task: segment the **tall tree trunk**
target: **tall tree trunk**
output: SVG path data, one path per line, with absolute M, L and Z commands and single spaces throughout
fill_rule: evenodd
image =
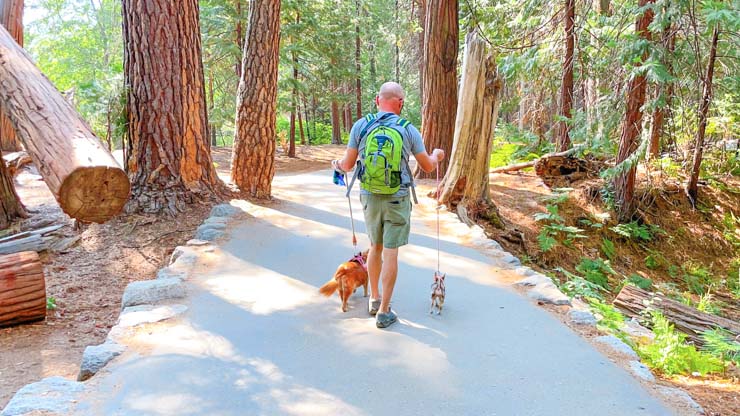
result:
M 565 0 L 565 17 L 564 21 L 565 41 L 565 57 L 563 67 L 563 73 L 561 89 L 561 103 L 560 116 L 568 120 L 561 120 L 559 123 L 559 130 L 556 149 L 559 151 L 564 151 L 571 147 L 571 140 L 569 136 L 570 122 L 572 116 L 574 85 L 574 77 L 573 73 L 574 63 L 574 56 L 575 34 L 574 30 L 575 8 L 575 0 Z
M 306 145 L 306 136 L 304 132 L 303 121 L 303 119 L 301 111 L 300 101 L 298 101 L 297 110 L 298 123 L 298 127 L 300 134 L 300 141 L 301 145 Z
M 305 124 L 306 135 L 308 142 L 308 144 L 310 144 L 312 136 L 311 131 L 311 122 L 309 116 L 309 112 L 307 99 L 305 95 L 306 94 L 302 94 L 303 107 Z
M 467 36 L 462 72 L 461 87 L 454 133 L 455 137 L 454 144 L 450 158 L 450 168 L 445 175 L 441 191 L 440 202 L 450 205 L 457 205 L 459 214 L 461 208 L 470 212 L 474 212 L 500 226 L 501 222 L 496 208 L 489 197 L 489 168 L 492 137 L 496 122 L 500 102 L 499 98 L 502 82 L 497 75 L 495 57 L 489 52 L 486 44 L 475 31 Z
M 173 214 L 183 209 L 185 204 L 198 199 L 214 197 L 220 185 L 211 158 L 204 76 L 201 55 L 198 0 L 186 0 L 175 2 L 164 0 L 122 0 L 125 82 L 128 92 L 128 115 L 129 151 L 127 165 L 133 189 L 127 210 L 151 213 L 167 212 Z
M 457 72 L 458 40 L 458 2 L 451 0 L 427 0 L 425 34 L 427 40 L 424 49 L 424 59 L 426 66 L 424 81 L 424 99 L 422 109 L 422 126 L 425 145 L 428 150 L 439 148 L 443 149 L 446 154 L 451 154 L 457 104 Z M 439 167 L 444 173 L 447 169 L 448 158 L 441 162 Z M 426 174 L 419 169 L 416 174 L 420 177 L 431 177 L 436 173 Z
M 400 42 L 399 35 L 399 0 L 395 0 L 394 17 L 394 68 L 395 68 L 394 72 L 395 76 L 394 81 L 400 84 L 400 50 L 399 46 Z
M 9 173 L 5 163 L 2 159 L 2 154 L 0 151 L 0 229 L 6 229 L 12 221 L 18 218 L 25 218 L 27 215 L 25 209 L 16 192 L 12 176 Z
M 271 184 L 274 173 L 276 115 L 280 28 L 280 0 L 251 0 L 249 8 L 249 24 L 247 30 L 242 64 L 243 70 L 237 95 L 236 131 L 235 135 L 231 176 L 233 181 L 241 190 L 253 197 L 268 199 L 271 195 Z
M 418 36 L 418 57 L 419 79 L 419 85 L 420 101 L 424 103 L 424 73 L 426 64 L 424 58 L 425 32 L 426 1 L 427 0 L 418 0 L 417 9 L 418 17 L 418 21 L 421 29 Z
M 646 75 L 640 75 L 632 78 L 629 83 L 627 94 L 627 103 L 624 122 L 623 121 L 619 147 L 616 163 L 620 164 L 629 158 L 638 148 L 638 141 L 642 128 L 642 113 L 641 109 L 645 101 L 646 87 Z M 620 222 L 627 222 L 631 220 L 635 210 L 634 199 L 635 178 L 637 165 L 636 160 L 626 171 L 619 173 L 615 180 L 615 192 L 618 217 Z M 654 17 L 654 11 L 650 8 L 645 9 L 646 5 L 653 4 L 656 0 L 639 0 L 639 7 L 645 11 L 637 19 L 635 31 L 640 38 L 650 41 L 652 37 L 648 28 Z M 643 63 L 647 58 L 646 52 L 642 57 Z
M 709 108 L 711 104 L 713 91 L 712 85 L 717 49 L 719 30 L 718 23 L 714 28 L 710 53 L 707 65 L 706 74 L 703 80 L 704 86 L 702 99 L 699 110 L 699 117 L 696 135 L 691 174 L 686 189 L 688 195 L 692 203 L 696 204 L 698 193 L 698 182 L 701 166 L 706 128 Z
M 23 33 L 23 22 L 24 0 L 0 0 L 0 24 L 5 27 L 15 41 L 22 47 L 24 42 Z M 15 130 L 10 121 L 7 117 L 0 113 L 0 150 L 10 152 L 23 150 L 20 140 L 17 138 Z
M 369 39 L 368 42 L 369 67 L 370 75 L 370 83 L 372 88 L 374 92 L 377 92 L 378 85 L 377 84 L 377 70 L 375 52 L 375 43 L 373 39 Z M 370 111 L 372 112 L 372 108 Z
M 332 131 L 332 135 L 331 144 L 342 144 L 341 137 L 341 125 L 339 105 L 335 98 L 334 100 L 331 101 L 331 111 Z
M 356 15 L 357 21 L 355 25 L 355 30 L 356 34 L 355 39 L 355 85 L 356 107 L 356 118 L 358 119 L 363 116 L 362 106 L 361 67 L 361 48 L 360 25 L 359 27 L 361 9 L 360 0 L 356 0 Z
M 240 58 L 235 65 L 235 72 L 238 80 L 242 79 L 241 78 L 242 70 L 242 63 L 241 58 L 243 55 L 243 48 L 245 44 L 244 39 L 242 17 L 242 4 L 243 0 L 235 0 L 235 8 L 237 19 L 235 30 L 235 42 L 240 52 Z
M 296 116 L 300 117 L 300 110 L 298 106 L 298 93 L 297 88 L 299 72 L 298 69 L 298 59 L 296 51 L 294 49 L 291 53 L 292 57 L 292 66 L 293 86 L 291 96 L 291 105 L 289 141 L 289 145 L 288 156 L 292 158 L 296 157 L 296 151 L 295 147 L 296 143 Z M 296 12 L 296 24 L 300 24 L 300 14 Z
M 653 112 L 652 123 L 650 134 L 650 141 L 648 149 L 648 158 L 655 158 L 659 156 L 661 151 L 660 140 L 663 134 L 666 114 L 670 109 L 673 92 L 673 81 L 657 85 L 657 99 L 665 99 L 665 104 L 657 104 Z M 673 25 L 669 24 L 663 31 L 662 42 L 666 51 L 665 60 L 665 64 L 669 74 L 673 75 L 673 54 L 675 47 L 675 32 Z
M 209 73 L 208 82 L 208 88 L 209 92 L 208 97 L 208 107 L 207 114 L 212 114 L 215 109 L 214 98 L 214 89 L 213 74 L 212 69 Z M 210 142 L 213 147 L 217 146 L 217 140 L 216 129 L 214 124 L 210 123 L 209 126 Z

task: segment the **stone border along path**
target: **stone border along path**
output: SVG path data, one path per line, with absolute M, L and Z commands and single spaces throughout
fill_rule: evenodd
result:
M 187 285 L 184 281 L 197 261 L 199 253 L 208 253 L 214 250 L 214 242 L 225 235 L 228 221 L 244 211 L 229 204 L 221 204 L 213 207 L 209 216 L 197 229 L 195 239 L 189 240 L 186 245 L 176 247 L 170 258 L 170 265 L 158 271 L 156 279 L 132 282 L 126 288 L 122 296 L 122 310 L 116 325 L 112 327 L 104 344 L 89 346 L 84 350 L 77 381 L 72 381 L 58 376 L 48 377 L 37 382 L 26 385 L 17 392 L 2 411 L 0 416 L 18 416 L 34 414 L 41 412 L 45 415 L 66 415 L 73 411 L 74 406 L 85 390 L 85 381 L 89 379 L 127 349 L 125 345 L 118 342 L 143 325 L 166 321 L 187 311 L 187 306 L 175 302 L 187 297 Z
M 230 204 L 221 204 L 213 207 L 210 215 L 196 231 L 196 238 L 187 242 L 187 246 L 178 246 L 171 256 L 170 265 L 160 270 L 155 280 L 134 282 L 125 289 L 122 301 L 122 311 L 117 324 L 111 330 L 106 341 L 100 345 L 87 347 L 83 355 L 78 381 L 72 381 L 59 377 L 49 377 L 21 388 L 0 414 L 6 416 L 25 415 L 40 411 L 50 414 L 69 414 L 85 390 L 85 381 L 93 376 L 115 358 L 125 352 L 126 346 L 117 342 L 125 338 L 142 325 L 152 324 L 174 318 L 188 310 L 187 306 L 176 303 L 188 295 L 187 285 L 184 281 L 198 260 L 200 253 L 214 252 L 214 241 L 226 235 L 228 221 L 244 211 Z M 525 290 L 527 296 L 541 304 L 559 305 L 569 309 L 566 315 L 570 325 L 596 326 L 596 319 L 586 304 L 577 300 L 572 301 L 557 288 L 550 278 L 522 265 L 518 259 L 506 251 L 495 241 L 488 239 L 478 225 L 471 228 L 460 222 L 455 214 L 442 209 L 440 213 L 445 233 L 452 234 L 465 240 L 474 247 L 495 259 L 494 264 L 499 265 L 500 270 L 513 276 L 514 285 Z M 685 392 L 679 389 L 657 385 L 654 377 L 629 346 L 614 336 L 599 336 L 588 340 L 594 343 L 603 344 L 622 360 L 615 360 L 651 390 L 668 399 L 679 414 L 705 414 L 702 408 Z M 637 331 L 649 331 L 638 326 Z

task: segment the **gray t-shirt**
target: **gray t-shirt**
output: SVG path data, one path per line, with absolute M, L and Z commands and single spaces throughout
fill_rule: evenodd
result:
M 398 192 L 393 196 L 404 196 L 408 195 L 408 188 L 412 181 L 412 179 L 409 174 L 408 161 L 411 155 L 415 155 L 426 151 L 422 136 L 418 130 L 412 125 L 408 124 L 405 128 L 398 126 L 403 138 L 403 152 L 404 156 L 401 168 L 401 186 Z M 360 134 L 369 121 L 363 117 L 355 122 L 350 132 L 348 148 L 358 149 L 358 158 L 361 158 L 366 143 L 359 144 Z M 385 123 L 394 123 L 402 117 L 395 114 L 388 115 L 384 121 Z M 378 112 L 376 115 L 377 118 L 390 113 L 384 112 Z M 363 189 L 360 193 L 367 194 L 370 193 Z

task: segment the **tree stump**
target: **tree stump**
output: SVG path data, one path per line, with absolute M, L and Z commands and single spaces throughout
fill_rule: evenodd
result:
M 104 222 L 121 212 L 129 196 L 129 179 L 110 153 L 106 150 L 87 124 L 32 62 L 30 56 L 18 45 L 4 28 L 0 27 L 0 100 L 3 104 L 2 110 L 14 126 L 18 137 L 23 143 L 50 190 L 64 212 L 73 218 L 88 222 Z
M 8 326 L 42 320 L 46 318 L 46 299 L 45 282 L 42 265 L 36 252 L 28 251 L 0 256 L 0 327 Z

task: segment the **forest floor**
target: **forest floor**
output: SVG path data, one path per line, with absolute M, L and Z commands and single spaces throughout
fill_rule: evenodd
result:
M 29 218 L 11 226 L 11 232 L 34 228 L 44 223 L 65 225 L 54 234 L 59 239 L 80 237 L 73 245 L 58 252 L 41 252 L 47 288 L 47 296 L 55 301 L 57 309 L 49 310 L 45 322 L 0 329 L 0 410 L 4 407 L 16 391 L 24 385 L 48 376 L 57 375 L 76 380 L 84 347 L 102 343 L 118 318 L 122 293 L 129 282 L 154 278 L 158 269 L 165 267 L 174 248 L 193 238 L 196 229 L 210 212 L 210 203 L 191 206 L 176 217 L 177 228 L 173 229 L 173 218 L 150 215 L 121 215 L 106 223 L 85 225 L 80 231 L 75 230 L 72 220 L 63 213 L 37 171 L 29 164 L 16 177 L 16 190 L 29 212 Z M 330 160 L 342 154 L 344 146 L 327 145 L 297 148 L 297 159 L 291 159 L 279 152 L 276 159 L 276 171 L 278 175 L 304 172 L 328 168 Z M 215 165 L 221 179 L 228 180 L 231 152 L 231 148 L 214 148 L 212 152 Z
M 47 252 L 42 255 L 47 284 L 47 294 L 56 301 L 56 309 L 49 312 L 45 322 L 0 330 L 0 408 L 4 407 L 15 391 L 24 385 L 50 375 L 76 378 L 84 348 L 104 341 L 109 329 L 117 320 L 122 292 L 129 282 L 154 278 L 157 270 L 166 264 L 173 249 L 192 237 L 196 228 L 209 213 L 210 204 L 193 206 L 177 216 L 177 228 L 172 230 L 173 218 L 139 215 L 122 215 L 105 224 L 84 225 L 81 231 L 75 230 L 71 220 L 61 212 L 46 186 L 33 168 L 27 168 L 16 177 L 17 190 L 32 216 L 13 227 L 17 231 L 44 223 L 66 224 L 57 233 L 61 237 L 80 237 L 76 244 L 58 252 Z M 675 287 L 680 291 L 688 289 L 690 271 L 703 268 L 713 276 L 726 276 L 736 267 L 721 227 L 728 211 L 740 218 L 740 194 L 734 192 L 740 188 L 740 181 L 727 179 L 724 191 L 707 187 L 701 189 L 705 196 L 699 210 L 694 210 L 670 180 L 652 181 L 652 188 L 641 190 L 642 210 L 647 222 L 657 225 L 672 237 L 658 236 L 649 242 L 637 243 L 618 239 L 607 227 L 595 228 L 579 224 L 579 220 L 593 219 L 605 210 L 592 191 L 598 184 L 586 181 L 570 186 L 574 188 L 567 200 L 559 205 L 559 212 L 567 225 L 579 225 L 589 238 L 576 239 L 571 247 L 559 246 L 548 252 L 541 251 L 536 240 L 542 225 L 534 220 L 534 214 L 547 212 L 548 202 L 542 199 L 553 194 L 534 174 L 523 173 L 516 175 L 491 175 L 491 195 L 506 223 L 505 230 L 488 228 L 490 235 L 529 266 L 542 271 L 551 271 L 558 266 L 573 272 L 581 257 L 599 258 L 603 237 L 614 239 L 616 251 L 612 265 L 616 271 L 624 275 L 638 274 L 653 281 L 656 286 L 662 284 Z M 688 391 L 705 409 L 708 415 L 732 415 L 739 407 L 740 387 L 735 377 L 692 377 L 662 378 Z M 344 146 L 327 146 L 297 147 L 298 159 L 289 159 L 279 150 L 275 165 L 278 176 L 327 168 L 329 161 L 343 154 Z M 230 148 L 213 148 L 213 159 L 220 176 L 227 181 L 231 154 Z M 655 259 L 649 268 L 645 262 L 647 248 Z M 617 293 L 610 293 L 605 296 L 610 301 Z M 698 296 L 685 294 L 695 302 Z
M 523 172 L 518 174 L 492 174 L 490 178 L 490 193 L 505 223 L 505 229 L 486 227 L 487 234 L 500 242 L 505 249 L 521 259 L 524 264 L 564 282 L 566 276 L 554 271 L 557 267 L 579 274 L 576 268 L 583 258 L 595 259 L 604 258 L 603 240 L 608 239 L 615 244 L 610 264 L 620 277 L 609 275 L 610 291 L 603 295 L 609 304 L 617 294 L 625 276 L 638 275 L 651 281 L 656 290 L 677 295 L 683 302 L 695 305 L 701 298 L 690 290 L 693 285 L 710 286 L 710 302 L 718 314 L 737 321 L 740 302 L 726 291 L 728 280 L 738 281 L 737 250 L 728 239 L 738 232 L 726 223 L 728 217 L 740 218 L 740 179 L 724 177 L 722 186 L 700 187 L 700 203 L 697 209 L 692 208 L 681 188 L 681 184 L 673 179 L 652 174 L 651 181 L 641 180 L 637 182 L 652 184 L 637 191 L 643 222 L 660 227 L 661 232 L 655 232 L 649 241 L 634 241 L 619 235 L 609 228 L 616 222 L 608 219 L 602 226 L 591 226 L 608 212 L 596 190 L 603 185 L 598 178 L 566 185 L 573 189 L 565 202 L 553 204 L 554 193 L 535 173 Z M 701 377 L 660 377 L 666 381 L 684 389 L 711 415 L 735 415 L 740 410 L 740 373 L 734 368 L 732 373 L 724 377 L 713 376 Z M 559 205 L 557 212 L 563 219 L 565 225 L 582 228 L 585 238 L 574 238 L 570 248 L 560 243 L 546 253 L 540 247 L 538 236 L 544 224 L 535 220 L 535 214 L 548 212 L 547 205 Z

